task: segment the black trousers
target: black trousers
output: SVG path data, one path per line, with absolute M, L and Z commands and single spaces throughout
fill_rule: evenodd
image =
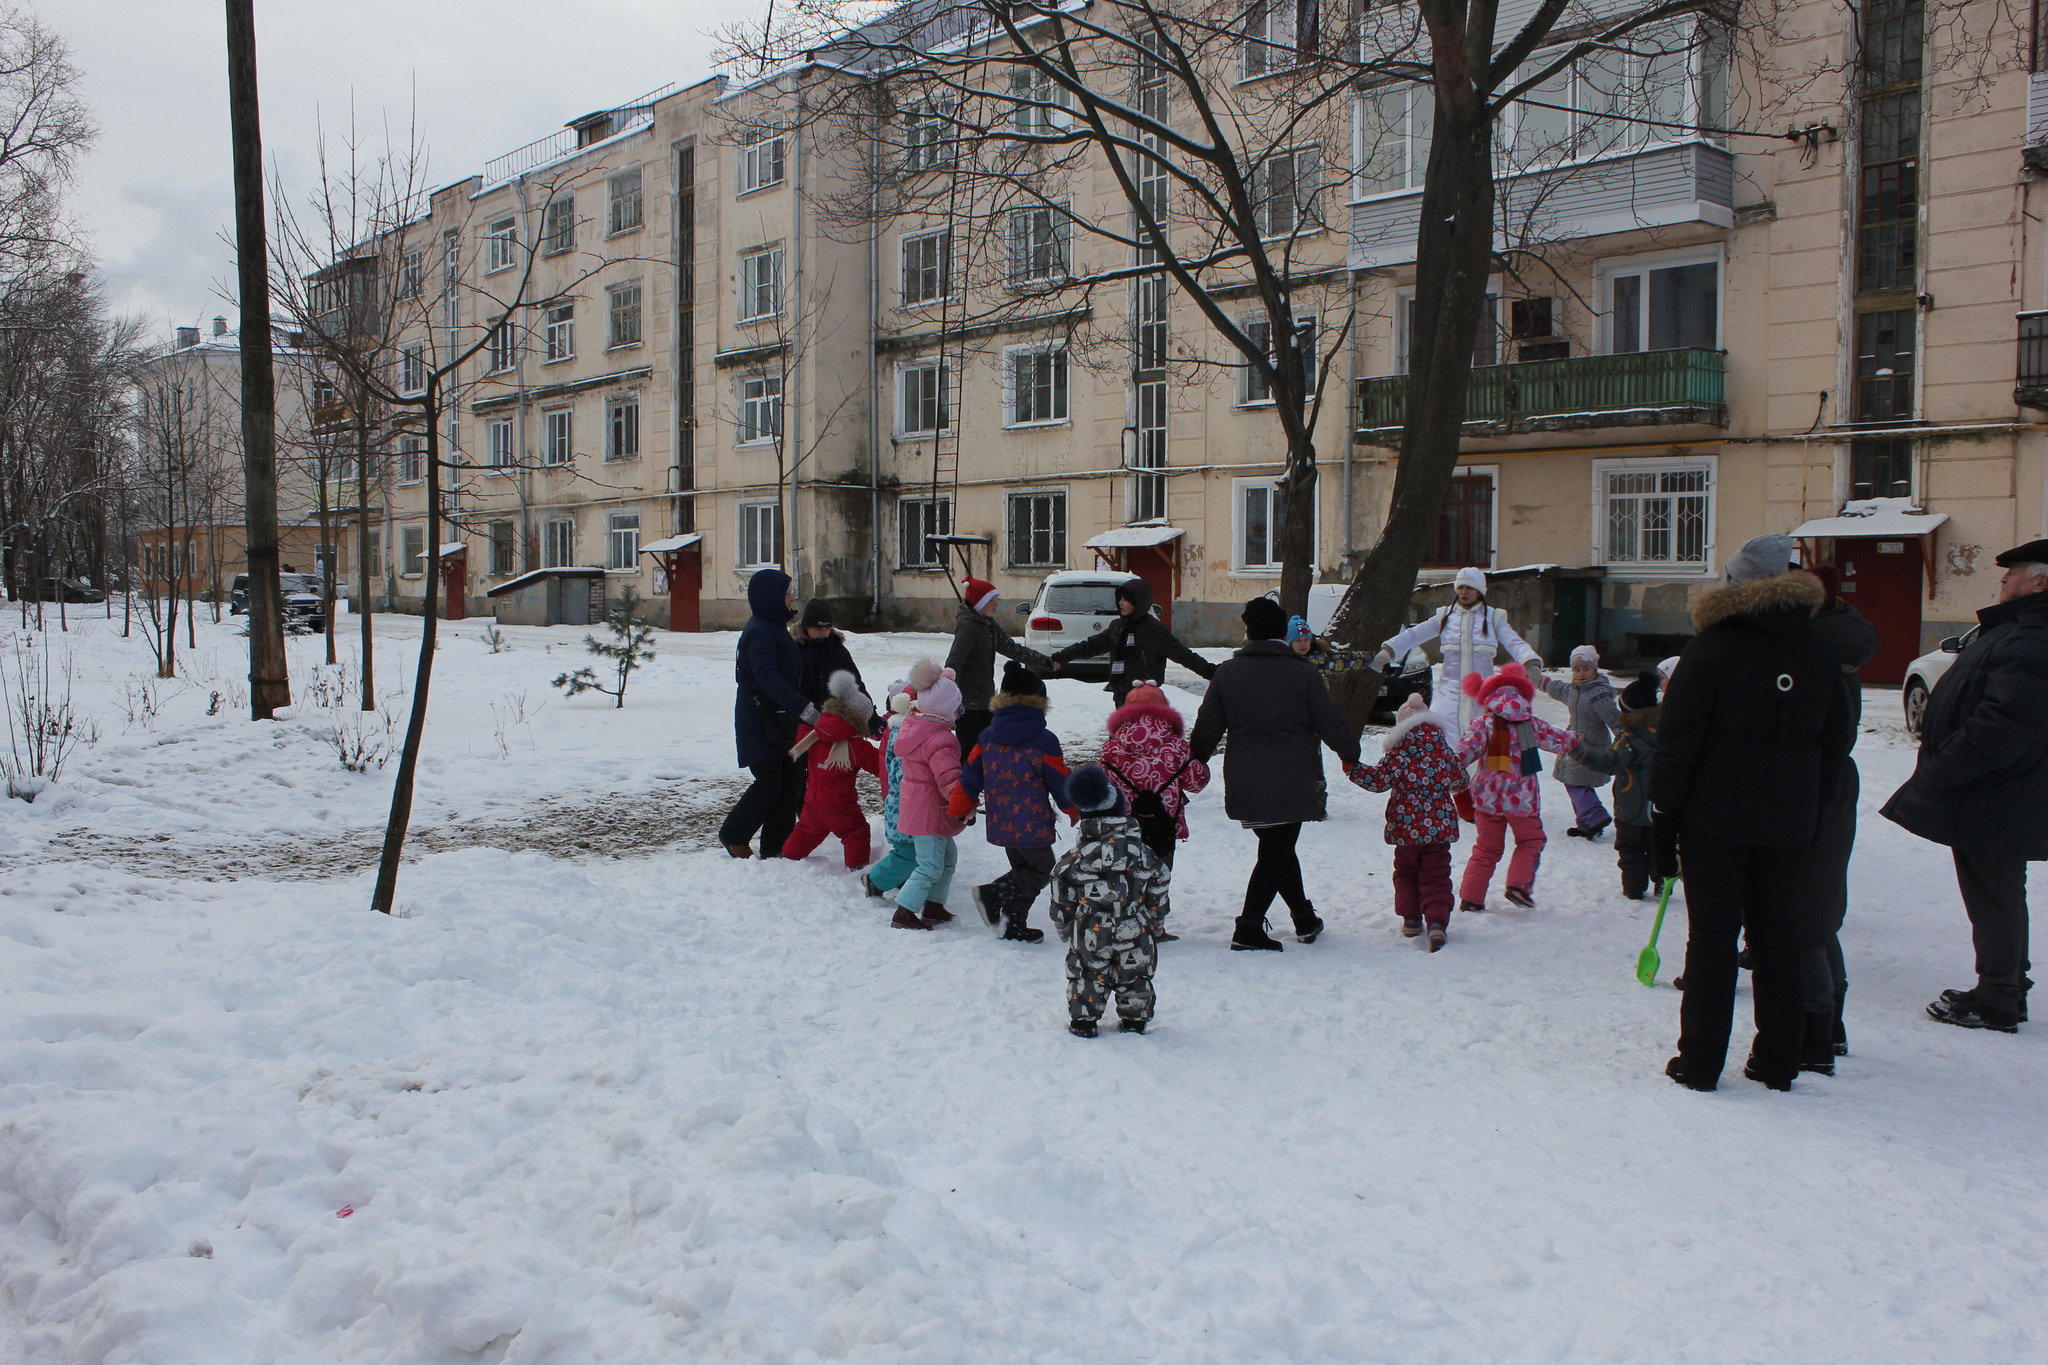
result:
M 1848 870 L 1854 845 L 1861 776 L 1852 760 L 1846 761 L 1834 799 L 1822 808 L 1799 904 L 1798 938 L 1805 1010 L 1810 1014 L 1839 1016 L 1848 985 L 1838 936 L 1846 916 Z
M 1009 847 L 1004 849 L 1010 869 L 990 883 L 1001 903 L 1005 916 L 1023 922 L 1036 898 L 1049 882 L 1056 860 L 1054 851 L 1050 846 L 1038 848 Z
M 955 726 L 961 760 L 964 765 L 991 719 L 992 711 L 985 709 L 963 710 Z
M 1812 846 L 1760 847 L 1729 843 L 1686 829 L 1681 836 L 1682 873 L 1689 926 L 1678 1051 L 1688 1072 L 1700 1077 L 1718 1077 L 1726 1061 L 1737 987 L 1739 945 L 1745 934 L 1753 966 L 1752 982 L 1756 1036 L 1751 1055 L 1758 1071 L 1769 1080 L 1788 1080 L 1796 1075 L 1805 1023 L 1798 955 L 1798 903 Z
M 1310 923 L 1314 913 L 1304 889 L 1295 845 L 1302 827 L 1298 822 L 1261 827 L 1255 830 L 1259 848 L 1257 858 L 1248 880 L 1241 919 L 1261 924 L 1276 893 L 1287 906 L 1297 927 Z
M 1639 900 L 1648 894 L 1651 881 L 1651 825 L 1615 822 L 1615 847 L 1624 896 Z
M 2026 886 L 2027 866 L 2024 859 L 2007 854 L 1990 854 L 1957 848 L 1952 850 L 1959 886 L 1972 929 L 1978 979 L 1975 991 L 1982 1002 L 2002 1011 L 2016 1012 L 2025 1000 L 2029 980 L 2029 917 Z
M 723 845 L 749 844 L 757 832 L 761 835 L 759 857 L 780 857 L 783 844 L 796 822 L 806 786 L 807 769 L 804 761 L 777 757 L 751 766 L 753 781 L 728 813 L 720 829 L 719 840 Z

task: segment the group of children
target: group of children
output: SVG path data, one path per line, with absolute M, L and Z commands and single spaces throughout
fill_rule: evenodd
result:
M 892 927 L 927 931 L 956 918 L 946 906 L 958 861 L 957 838 L 978 814 L 989 842 L 1005 851 L 1009 870 L 970 892 L 978 913 L 1007 940 L 1038 944 L 1045 934 L 1028 923 L 1031 906 L 1049 885 L 1053 927 L 1069 948 L 1066 964 L 1071 1032 L 1091 1038 L 1114 993 L 1121 1031 L 1142 1033 L 1153 1014 L 1152 977 L 1158 943 L 1170 941 L 1168 888 L 1176 843 L 1188 837 L 1185 805 L 1210 782 L 1210 770 L 1189 750 L 1182 719 L 1156 684 L 1140 682 L 1111 716 L 1099 762 L 1070 769 L 1048 720 L 1045 682 L 1019 663 L 1008 663 L 985 730 L 965 747 L 955 732 L 963 701 L 951 671 L 926 660 L 889 687 L 880 747 L 869 739 L 873 706 L 850 673 L 835 674 L 817 722 L 801 736 L 793 754 L 809 756 L 803 811 L 783 853 L 800 860 L 835 833 L 868 895 L 893 902 Z M 1649 889 L 1650 815 L 1645 789 L 1656 738 L 1660 674 L 1644 673 L 1617 696 L 1590 648 L 1573 651 L 1571 678 L 1541 684 L 1570 712 L 1566 730 L 1539 719 L 1531 710 L 1537 684 L 1517 662 L 1462 681 L 1480 713 L 1461 737 L 1417 695 L 1402 706 L 1377 763 L 1346 764 L 1348 780 L 1367 791 L 1388 794 L 1384 841 L 1394 847 L 1394 905 L 1405 937 L 1427 936 L 1429 952 L 1445 946 L 1452 908 L 1480 911 L 1512 834 L 1504 894 L 1511 903 L 1530 908 L 1545 835 L 1539 813 L 1541 753 L 1550 752 L 1573 803 L 1573 836 L 1595 839 L 1613 823 L 1624 894 L 1641 900 Z M 854 783 L 863 770 L 882 782 L 887 853 L 869 868 L 869 830 Z M 1450 853 L 1464 821 L 1475 825 L 1474 846 L 1453 896 Z M 1054 854 L 1060 812 L 1077 826 L 1076 845 L 1062 857 Z M 1597 794 L 1611 777 L 1617 783 L 1611 816 Z

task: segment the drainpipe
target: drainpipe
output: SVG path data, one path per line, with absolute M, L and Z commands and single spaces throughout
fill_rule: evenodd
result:
M 1351 271 L 1349 285 L 1349 309 L 1351 321 L 1345 385 L 1339 406 L 1341 439 L 1343 443 L 1342 505 L 1343 533 L 1341 542 L 1343 571 L 1348 579 L 1354 574 L 1355 541 L 1353 503 L 1354 457 L 1353 421 L 1350 405 L 1355 394 L 1358 366 L 1359 326 L 1358 322 L 1359 280 L 1357 271 Z
M 883 601 L 883 539 L 880 527 L 879 453 L 880 434 L 880 374 L 877 342 L 880 324 L 879 246 L 881 231 L 879 192 L 881 133 L 878 125 L 870 144 L 869 245 L 869 298 L 868 355 L 869 519 L 872 560 L 871 583 L 871 625 L 878 625 Z
M 804 378 L 804 240 L 802 232 L 802 205 L 804 158 L 803 124 L 804 85 L 801 72 L 796 78 L 795 115 L 792 126 L 792 157 L 791 258 L 792 262 L 790 388 L 794 392 L 785 396 L 783 414 L 791 460 L 789 471 L 789 526 L 782 529 L 788 544 L 789 572 L 802 583 L 794 567 L 800 564 L 798 528 L 801 522 L 798 512 L 800 479 L 797 471 L 803 458 L 802 422 Z
M 527 461 L 528 396 L 525 378 L 525 348 L 522 344 L 517 350 L 516 389 L 517 393 L 516 424 L 520 526 L 519 563 L 523 572 L 539 566 L 528 562 L 529 547 L 533 544 L 531 521 L 531 474 Z M 523 172 L 515 182 L 520 208 L 520 230 L 523 237 L 529 229 L 530 208 L 527 191 L 527 176 Z M 538 237 L 530 238 L 538 247 Z

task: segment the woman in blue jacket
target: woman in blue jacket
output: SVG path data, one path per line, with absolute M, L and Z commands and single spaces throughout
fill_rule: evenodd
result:
M 746 591 L 752 615 L 740 634 L 736 660 L 735 732 L 738 763 L 752 773 L 753 781 L 725 818 L 718 838 L 734 858 L 753 857 L 752 838 L 761 834 L 760 857 L 778 857 L 795 822 L 803 796 L 805 772 L 803 761 L 789 757 L 800 724 L 814 723 L 820 712 L 800 691 L 801 657 L 786 625 L 795 612 L 791 578 L 779 569 L 765 568 L 755 572 Z

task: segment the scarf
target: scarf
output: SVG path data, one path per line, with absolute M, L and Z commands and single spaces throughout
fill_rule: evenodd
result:
M 1541 771 L 1541 757 L 1533 727 L 1527 722 L 1510 722 L 1494 715 L 1481 767 L 1487 770 L 1534 775 Z

